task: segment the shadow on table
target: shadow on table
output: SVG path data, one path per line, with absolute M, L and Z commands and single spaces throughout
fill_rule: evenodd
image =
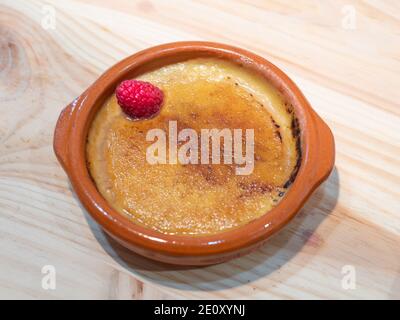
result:
M 282 230 L 273 237 L 263 246 L 252 253 L 237 259 L 226 262 L 221 264 L 203 267 L 195 267 L 173 266 L 153 261 L 133 253 L 122 246 L 103 232 L 82 206 L 89 225 L 94 235 L 107 253 L 120 265 L 130 272 L 157 284 L 182 290 L 204 290 L 211 291 L 228 289 L 250 283 L 277 271 L 294 257 L 305 246 L 309 246 L 314 250 L 318 250 L 318 246 L 322 245 L 323 239 L 315 231 L 320 224 L 335 208 L 339 194 L 339 176 L 336 166 L 328 180 L 316 190 L 296 217 Z M 290 269 L 279 275 L 281 281 L 295 273 L 306 265 L 307 261 L 313 255 L 304 255 L 301 265 L 292 265 Z M 323 238 L 327 238 L 328 234 L 324 234 Z

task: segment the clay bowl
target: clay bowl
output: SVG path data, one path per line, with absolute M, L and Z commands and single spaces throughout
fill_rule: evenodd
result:
M 219 263 L 243 255 L 260 246 L 271 236 L 288 223 L 296 214 L 313 192 L 329 175 L 334 165 L 334 138 L 329 128 L 314 111 L 298 88 L 288 76 L 267 60 L 248 51 L 222 44 L 206 42 L 179 42 L 157 46 L 137 53 L 121 61 L 108 70 L 83 93 L 62 111 L 56 126 L 54 138 L 54 146 L 55 154 L 68 175 L 74 190 L 84 206 L 97 223 L 113 238 L 122 245 L 139 254 L 155 260 L 173 264 L 186 265 L 205 265 Z M 199 57 L 218 57 L 232 61 L 260 74 L 280 91 L 292 105 L 299 121 L 302 158 L 300 167 L 295 180 L 286 195 L 275 208 L 259 218 L 239 228 L 214 235 L 197 237 L 166 235 L 135 224 L 114 210 L 99 193 L 89 174 L 86 164 L 85 146 L 89 127 L 97 111 L 103 103 L 114 91 L 119 82 L 165 65 Z

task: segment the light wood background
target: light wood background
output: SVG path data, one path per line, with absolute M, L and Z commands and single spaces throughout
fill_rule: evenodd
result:
M 76 1 L 0 0 L 0 298 L 126 298 L 130 299 L 245 298 L 265 299 L 288 298 L 400 298 L 400 20 L 400 1 L 269 1 L 265 0 L 229 1 L 106 0 Z M 292 77 L 317 111 L 333 129 L 337 147 L 336 167 L 330 178 L 314 195 L 294 221 L 259 250 L 245 257 L 219 265 L 201 268 L 177 268 L 154 263 L 132 254 L 108 239 L 86 213 L 72 192 L 67 177 L 57 162 L 52 149 L 53 130 L 60 111 L 87 87 L 106 69 L 121 59 L 149 46 L 173 41 L 194 39 L 217 41 L 244 47 L 269 59 Z M 41 285 L 44 265 L 53 265 L 56 269 L 56 290 L 44 290 Z M 348 290 L 343 287 L 344 266 L 354 267 L 357 287 Z M 55 29 L 49 28 L 48 12 L 55 11 Z

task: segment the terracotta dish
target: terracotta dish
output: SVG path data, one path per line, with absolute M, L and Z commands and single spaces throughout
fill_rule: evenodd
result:
M 334 141 L 331 131 L 311 107 L 296 85 L 278 68 L 266 60 L 245 50 L 217 43 L 203 42 L 179 42 L 154 47 L 140 52 L 118 63 L 107 71 L 83 93 L 62 111 L 56 126 L 54 138 L 54 149 L 57 157 L 70 179 L 73 188 L 83 205 L 104 231 L 121 244 L 135 252 L 151 259 L 173 264 L 188 265 L 205 265 L 219 263 L 245 254 L 261 245 L 272 235 L 288 223 L 297 213 L 312 193 L 329 175 L 334 165 Z M 269 211 L 257 218 L 236 228 L 222 232 L 198 236 L 166 234 L 138 224 L 114 209 L 100 193 L 88 170 L 86 148 L 89 130 L 96 114 L 114 92 L 118 84 L 123 80 L 139 77 L 143 74 L 161 67 L 197 58 L 216 58 L 231 62 L 259 75 L 275 88 L 290 105 L 294 112 L 301 156 L 294 180 L 283 198 Z

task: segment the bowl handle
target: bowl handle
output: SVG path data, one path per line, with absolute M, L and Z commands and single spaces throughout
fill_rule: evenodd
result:
M 66 172 L 68 165 L 68 144 L 69 134 L 71 122 L 72 113 L 73 111 L 72 104 L 70 104 L 63 109 L 59 117 L 55 128 L 53 144 L 53 148 L 58 160 Z
M 329 175 L 333 169 L 335 161 L 335 143 L 333 135 L 330 129 L 326 123 L 322 120 L 318 114 L 314 112 L 314 116 L 317 128 L 318 140 L 318 159 L 317 180 L 319 184 L 326 179 Z

